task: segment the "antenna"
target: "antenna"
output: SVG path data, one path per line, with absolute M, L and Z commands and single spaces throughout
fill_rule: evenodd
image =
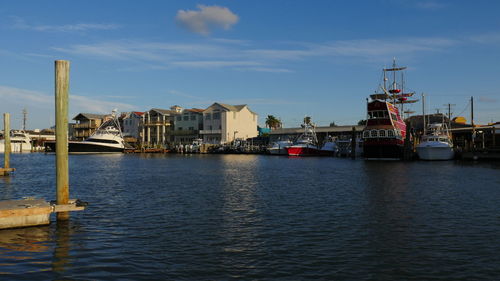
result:
M 451 113 L 452 115 L 451 108 L 452 106 L 456 106 L 456 104 L 452 104 L 448 103 L 448 104 L 443 105 L 448 107 L 448 117 L 449 121 L 448 124 L 449 122 L 448 126 L 450 130 L 451 128 L 451 118 L 452 120 L 451 115 L 452 117 Z

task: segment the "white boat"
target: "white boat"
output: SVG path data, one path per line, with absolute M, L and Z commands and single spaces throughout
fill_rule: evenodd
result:
M 23 131 L 13 131 L 10 136 L 11 148 L 11 152 L 30 152 L 32 148 L 31 139 L 27 133 Z M 3 138 L 1 141 L 0 139 L 0 153 L 4 153 L 4 149 L 5 141 Z
M 286 147 L 287 152 L 289 156 L 316 156 L 321 155 L 320 149 L 318 146 L 318 142 L 317 137 L 315 131 L 315 125 L 311 121 L 311 117 L 305 117 L 302 126 L 304 129 L 304 133 L 298 137 L 292 146 Z
M 336 142 L 338 150 L 337 151 L 336 156 L 341 157 L 349 157 L 351 156 L 352 146 L 352 138 L 344 138 L 342 139 L 338 139 Z M 355 157 L 361 157 L 363 154 L 363 147 L 364 149 L 363 143 L 363 139 L 357 138 L 356 137 L 356 142 Z
M 287 149 L 286 148 L 293 145 L 293 142 L 289 141 L 291 140 L 287 140 L 285 141 L 278 141 L 272 144 L 272 146 L 267 149 L 269 153 L 269 154 L 276 155 L 288 155 Z
M 112 118 L 104 123 L 88 138 L 83 141 L 68 141 L 68 152 L 73 154 L 96 153 L 119 153 L 123 152 L 125 148 L 125 144 L 120 127 L 119 123 L 116 116 L 116 111 L 113 111 Z M 46 142 L 46 145 L 50 151 L 55 152 L 56 142 Z
M 430 124 L 428 128 L 427 133 L 423 135 L 420 143 L 416 146 L 417 153 L 420 159 L 425 160 L 450 160 L 454 158 L 454 153 L 452 140 L 447 128 L 446 124 L 442 123 L 438 123 L 436 124 Z
M 326 156 L 335 156 L 338 152 L 338 147 L 335 139 L 329 136 L 328 136 L 327 140 L 324 142 L 320 150 L 320 154 Z

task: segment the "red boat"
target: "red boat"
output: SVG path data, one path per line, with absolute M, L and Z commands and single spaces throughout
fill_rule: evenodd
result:
M 295 144 L 286 148 L 286 149 L 289 156 L 316 156 L 321 154 L 321 151 L 318 145 L 316 134 L 314 128 L 314 124 L 311 123 L 310 117 L 306 117 L 302 126 L 304 129 L 304 133 L 293 143 Z

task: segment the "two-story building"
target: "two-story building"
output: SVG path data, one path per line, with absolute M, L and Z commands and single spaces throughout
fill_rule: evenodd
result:
M 175 117 L 181 114 L 182 108 L 178 106 L 172 106 L 170 110 L 154 108 L 146 112 L 142 115 L 142 142 L 144 146 L 148 147 L 159 146 L 166 147 L 170 145 L 173 141 L 173 137 L 172 133 L 174 125 Z
M 203 111 L 203 130 L 199 132 L 203 137 L 203 143 L 221 144 L 228 143 L 236 139 L 245 139 L 255 137 L 258 135 L 257 127 L 258 115 L 250 110 L 247 105 L 231 105 L 219 103 L 214 103 Z
M 141 134 L 140 130 L 142 125 L 142 117 L 144 114 L 144 112 L 129 112 L 125 113 L 122 119 L 122 130 L 124 138 L 132 138 L 136 140 L 140 140 Z
M 78 140 L 83 140 L 87 138 L 95 132 L 103 122 L 107 120 L 105 115 L 94 114 L 88 113 L 80 113 L 72 119 L 76 121 L 76 124 L 72 124 L 72 128 L 73 134 L 71 135 L 71 139 Z
M 190 144 L 196 139 L 200 139 L 200 132 L 203 128 L 203 109 L 198 109 L 194 108 L 192 109 L 184 109 L 181 114 L 176 116 L 174 124 L 174 131 L 172 132 L 174 137 L 174 143 L 179 144 Z

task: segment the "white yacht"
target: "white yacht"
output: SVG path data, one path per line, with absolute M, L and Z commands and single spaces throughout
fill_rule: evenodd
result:
M 23 131 L 13 131 L 10 136 L 11 148 L 11 152 L 30 152 L 32 148 L 31 139 L 27 133 Z M 0 141 L 0 153 L 4 153 L 4 149 L 5 141 L 6 140 L 2 139 Z
M 430 124 L 426 133 L 422 137 L 420 144 L 416 147 L 417 153 L 420 159 L 425 160 L 450 160 L 454 158 L 453 143 L 446 124 L 442 123 L 435 124 Z
M 267 149 L 270 155 L 288 155 L 287 149 L 286 148 L 293 145 L 293 142 L 289 140 L 284 140 L 286 141 L 278 141 L 272 144 L 272 146 Z
M 112 118 L 104 123 L 88 138 L 83 141 L 68 141 L 68 152 L 73 154 L 96 153 L 119 153 L 123 152 L 125 148 L 125 144 L 115 110 L 113 111 Z M 46 145 L 50 151 L 55 152 L 56 142 L 46 142 Z

